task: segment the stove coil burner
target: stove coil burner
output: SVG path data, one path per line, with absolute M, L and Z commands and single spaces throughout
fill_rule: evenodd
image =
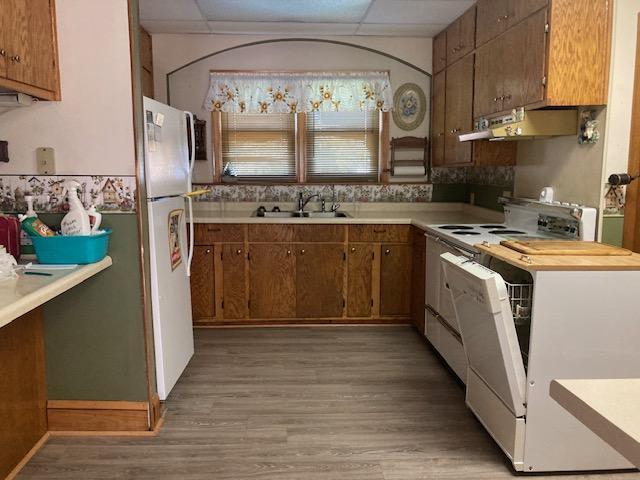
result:
M 473 227 L 465 225 L 444 225 L 444 226 L 437 227 L 444 230 L 473 230 Z
M 507 227 L 503 225 L 480 225 L 480 228 L 493 230 L 496 229 L 506 229 Z
M 525 235 L 526 233 L 527 232 L 516 230 L 504 229 L 502 230 L 495 230 L 488 232 L 491 234 L 503 235 L 507 234 L 512 235 Z
M 474 235 L 479 235 L 482 233 L 473 231 L 465 230 L 461 230 L 463 231 L 453 231 L 452 234 L 457 235 L 463 236 Z

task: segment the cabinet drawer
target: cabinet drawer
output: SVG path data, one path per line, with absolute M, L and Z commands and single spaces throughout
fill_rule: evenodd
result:
M 294 225 L 288 224 L 250 224 L 248 227 L 248 238 L 249 242 L 291 242 L 294 238 Z
M 209 245 L 213 243 L 228 242 L 244 242 L 244 226 L 237 224 L 195 224 L 195 243 L 199 245 Z
M 343 243 L 345 240 L 345 225 L 295 225 L 295 242 L 330 242 Z
M 410 242 L 410 225 L 349 225 L 349 242 L 373 242 L 406 243 Z

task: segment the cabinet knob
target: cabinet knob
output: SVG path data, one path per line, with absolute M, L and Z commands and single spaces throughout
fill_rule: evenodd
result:
M 6 50 L 4 49 L 0 49 L 0 55 L 1 57 L 5 57 L 6 55 Z
M 349 250 L 353 253 L 357 252 L 356 251 L 356 248 L 354 247 L 353 247 Z
M 287 250 L 286 254 L 287 252 L 287 255 L 291 255 L 291 250 Z
M 503 97 L 494 97 L 493 100 L 495 102 L 499 102 L 497 101 Z
M 391 251 L 390 249 L 386 249 L 384 253 L 386 254 L 384 255 L 390 255 Z
M 497 22 L 499 23 L 505 21 L 509 18 L 509 15 L 502 15 L 497 17 Z
M 206 254 L 210 254 L 211 253 L 211 249 L 206 249 L 205 252 Z
M 239 249 L 235 252 L 239 255 L 242 254 L 242 249 Z
M 304 255 L 306 253 L 305 249 L 301 249 L 300 252 L 301 255 Z
M 21 57 L 18 55 L 13 55 L 15 56 L 11 57 L 11 61 L 15 62 L 16 63 L 21 63 Z

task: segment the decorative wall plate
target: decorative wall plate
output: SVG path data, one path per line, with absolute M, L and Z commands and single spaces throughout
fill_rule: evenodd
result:
M 394 95 L 394 108 L 392 112 L 393 119 L 396 125 L 400 128 L 407 131 L 416 129 L 423 121 L 426 113 L 426 98 L 423 90 L 417 84 L 411 83 L 405 83 L 398 88 Z

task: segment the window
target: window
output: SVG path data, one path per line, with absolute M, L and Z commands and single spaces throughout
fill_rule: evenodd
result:
M 378 182 L 387 160 L 381 156 L 381 145 L 387 142 L 389 115 L 376 110 L 345 112 L 335 111 L 292 114 L 260 113 L 213 113 L 215 181 L 230 182 L 276 183 L 291 182 L 327 183 L 332 182 Z
M 231 177 L 235 179 L 249 181 L 272 181 L 291 182 L 296 180 L 295 114 L 281 114 L 221 113 L 221 162 L 222 182 Z
M 305 146 L 306 177 L 309 182 L 347 181 L 374 182 L 378 181 L 379 165 L 380 113 L 376 110 L 349 112 L 314 112 L 306 115 Z

